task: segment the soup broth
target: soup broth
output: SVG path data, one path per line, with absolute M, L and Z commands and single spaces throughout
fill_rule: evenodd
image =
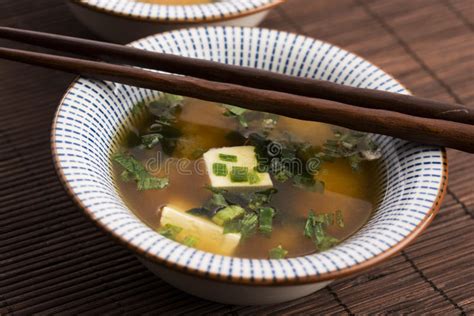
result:
M 216 253 L 248 258 L 279 258 L 300 256 L 328 249 L 353 234 L 365 224 L 374 209 L 375 188 L 373 184 L 375 175 L 377 152 L 366 135 L 345 130 L 337 130 L 330 125 L 314 122 L 307 122 L 194 99 L 165 95 L 162 99 L 148 104 L 140 103 L 133 110 L 140 118 L 127 136 L 120 140 L 119 157 L 115 153 L 113 173 L 120 193 L 129 208 L 146 224 L 167 237 L 199 249 Z M 273 183 L 255 187 L 249 182 L 229 182 L 230 187 L 220 188 L 213 185 L 212 175 L 215 166 L 226 165 L 230 175 L 213 176 L 219 181 L 229 176 L 232 181 L 232 171 L 244 154 L 226 155 L 219 153 L 221 159 L 209 166 L 204 158 L 214 150 L 244 150 L 256 151 L 257 167 L 245 170 L 249 175 L 256 175 L 261 181 L 267 173 Z M 140 171 L 163 181 L 150 189 L 140 187 L 141 182 L 124 159 L 133 159 L 143 167 Z M 218 235 L 212 240 L 208 240 L 213 233 L 204 233 L 208 228 Z M 175 218 L 175 222 L 164 224 L 164 217 Z M 232 213 L 231 219 L 216 215 L 222 213 Z M 241 184 L 237 189 L 232 184 Z M 290 163 L 284 164 L 286 157 Z

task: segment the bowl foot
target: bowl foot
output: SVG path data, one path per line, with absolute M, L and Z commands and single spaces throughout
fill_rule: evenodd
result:
M 300 298 L 306 296 L 323 288 L 333 280 L 309 284 L 281 286 L 267 285 L 267 286 L 235 284 L 210 280 L 176 271 L 154 263 L 141 257 L 137 257 L 147 268 L 166 282 L 183 291 L 198 297 L 208 300 L 226 304 L 241 305 L 259 305 L 280 303 Z

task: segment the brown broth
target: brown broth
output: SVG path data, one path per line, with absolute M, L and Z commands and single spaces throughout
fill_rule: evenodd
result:
M 343 228 L 329 227 L 327 232 L 340 240 L 344 240 L 353 234 L 365 224 L 371 215 L 374 205 L 375 188 L 372 184 L 375 177 L 376 162 L 363 162 L 361 172 L 353 172 L 346 159 L 339 159 L 334 162 L 325 162 L 317 177 L 325 182 L 325 193 L 310 192 L 296 187 L 288 182 L 283 183 L 273 180 L 274 185 L 278 190 L 270 204 L 279 211 L 274 219 L 272 235 L 268 237 L 261 234 L 255 234 L 245 241 L 241 241 L 233 255 L 238 257 L 255 258 L 267 258 L 269 249 L 280 245 L 289 251 L 288 257 L 300 256 L 315 252 L 315 244 L 303 235 L 305 221 L 310 209 L 318 213 L 342 211 L 345 225 Z M 137 191 L 135 183 L 126 183 L 120 180 L 121 167 L 114 164 L 114 176 L 121 195 L 128 206 L 144 223 L 157 230 L 160 226 L 160 208 L 165 205 L 172 205 L 174 209 L 187 210 L 202 206 L 212 195 L 205 187 L 209 182 L 207 175 L 194 173 L 187 175 L 178 172 L 176 160 L 165 167 L 166 162 L 171 161 L 158 146 L 151 150 L 144 150 L 137 147 L 127 147 L 127 141 L 123 140 L 121 148 L 127 150 L 146 165 L 151 173 L 156 176 L 169 176 L 170 184 L 167 188 L 160 190 Z M 178 124 L 183 134 L 174 153 L 175 158 L 194 158 L 195 147 L 203 150 L 218 147 L 243 145 L 244 139 L 230 139 L 226 137 L 230 132 L 238 130 L 238 123 L 233 119 L 222 115 L 224 109 L 213 103 L 187 98 L 181 112 L 178 117 Z M 313 122 L 307 122 L 281 117 L 276 128 L 271 135 L 276 137 L 284 132 L 292 134 L 300 140 L 319 146 L 334 135 L 330 125 Z M 136 129 L 144 132 L 150 121 L 148 117 Z M 182 170 L 192 171 L 192 160 L 189 166 L 181 166 Z

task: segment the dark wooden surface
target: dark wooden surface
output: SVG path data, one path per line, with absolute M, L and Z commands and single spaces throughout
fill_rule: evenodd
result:
M 309 296 L 292 302 L 271 306 L 244 307 L 218 304 L 202 300 L 180 292 L 152 275 L 127 251 L 117 245 L 87 221 L 62 189 L 52 165 L 49 144 L 50 127 L 56 106 L 72 79 L 70 75 L 0 60 L 0 314 L 119 314 L 393 314 L 424 313 L 444 315 L 474 314 L 474 156 L 449 149 L 449 180 L 448 191 L 440 212 L 431 225 L 417 240 L 398 255 L 367 271 L 335 281 L 331 286 Z M 474 0 L 289 0 L 286 4 L 271 13 L 262 26 L 300 33 L 328 41 L 363 56 L 392 74 L 417 95 L 466 104 L 474 104 Z M 62 0 L 0 0 L 0 24 L 37 30 L 94 38 L 68 11 Z M 11 46 L 8 42 L 0 41 L 0 45 Z

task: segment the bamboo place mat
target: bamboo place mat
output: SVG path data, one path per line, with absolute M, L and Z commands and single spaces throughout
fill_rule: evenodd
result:
M 424 313 L 445 315 L 474 314 L 474 193 L 473 156 L 449 149 L 449 186 L 441 211 L 427 230 L 412 244 L 399 254 L 367 271 L 335 281 L 331 286 L 302 299 L 278 305 L 249 307 L 222 305 L 192 297 L 168 285 L 147 271 L 131 253 L 113 242 L 86 219 L 65 193 L 55 174 L 50 153 L 50 127 L 57 104 L 73 77 L 67 74 L 9 62 L 0 62 L 0 314 L 115 314 L 368 314 L 419 314 Z M 360 55 L 392 74 L 417 95 L 467 104 L 474 104 L 474 41 L 473 34 L 474 4 L 473 0 L 290 0 L 269 15 L 262 26 L 300 33 L 330 42 Z M 0 25 L 9 26 L 94 38 L 71 14 L 62 0 L 0 0 Z M 12 45 L 2 40 L 1 45 Z

